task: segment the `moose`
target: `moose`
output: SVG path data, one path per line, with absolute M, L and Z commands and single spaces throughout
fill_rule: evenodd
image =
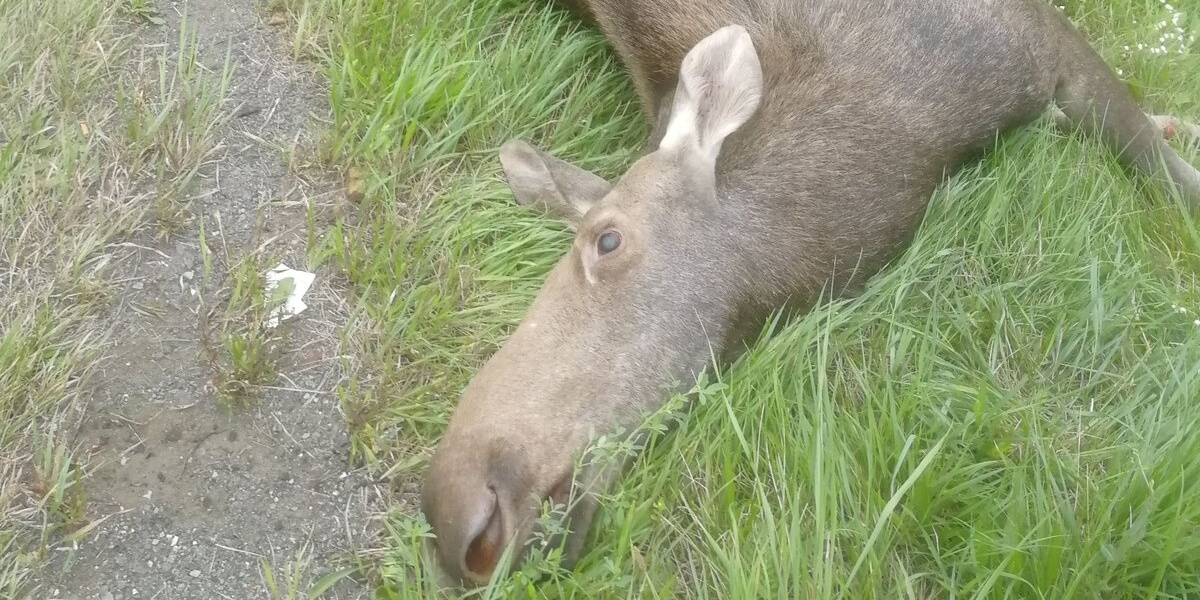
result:
M 575 0 L 566 7 L 601 32 L 633 83 L 648 133 L 645 149 L 614 183 L 516 139 L 499 148 L 499 161 L 515 200 L 563 221 L 574 230 L 574 242 L 550 272 L 520 323 L 466 386 L 431 460 L 422 491 L 422 509 L 435 534 L 431 550 L 442 576 L 460 586 L 478 585 L 521 564 L 545 503 L 559 504 L 578 496 L 566 513 L 569 530 L 559 538 L 567 567 L 580 557 L 597 507 L 596 495 L 617 478 L 574 466 L 593 433 L 628 429 L 708 368 L 715 357 L 737 358 L 776 310 L 801 315 L 819 302 L 862 292 L 865 282 L 906 250 L 935 190 L 948 176 L 994 144 L 996 135 L 1048 115 L 1062 130 L 1100 138 L 1126 168 L 1161 185 L 1165 196 L 1193 210 L 1200 206 L 1200 172 L 1169 146 L 1166 135 L 1191 124 L 1143 112 L 1122 82 L 1061 11 L 1044 0 Z

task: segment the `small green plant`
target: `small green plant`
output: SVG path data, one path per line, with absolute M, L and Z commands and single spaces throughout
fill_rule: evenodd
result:
M 299 599 L 312 600 L 324 597 L 327 592 L 343 580 L 353 575 L 358 570 L 353 567 L 345 568 L 330 572 L 314 580 L 311 580 L 312 559 L 310 547 L 306 545 L 299 549 L 284 572 L 283 587 L 277 579 L 271 562 L 266 557 L 260 558 L 260 573 L 269 598 L 273 600 L 295 600 Z
M 282 307 L 296 284 L 288 277 L 269 289 L 266 280 L 267 269 L 278 261 L 262 247 L 236 257 L 227 244 L 220 213 L 214 213 L 215 232 L 210 236 L 202 218 L 199 229 L 203 288 L 208 289 L 212 274 L 218 271 L 217 261 L 227 265 L 219 287 L 213 291 L 201 293 L 199 310 L 202 354 L 210 370 L 210 382 L 220 402 L 228 408 L 246 407 L 260 400 L 260 386 L 273 383 L 278 375 L 278 361 L 288 327 L 282 314 L 272 314 Z M 213 237 L 220 243 L 214 247 L 209 238 Z
M 79 466 L 74 462 L 65 440 L 59 439 L 56 425 L 42 431 L 35 430 L 32 440 L 35 453 L 27 483 L 28 490 L 47 520 L 42 527 L 43 543 L 47 542 L 52 534 L 72 534 L 89 524 L 87 513 L 87 495 L 83 485 L 83 474 Z
M 158 12 L 151 0 L 126 0 L 124 6 L 124 10 L 129 14 L 147 23 L 158 25 L 163 25 L 167 22 Z
M 252 253 L 238 260 L 226 277 L 226 286 L 219 294 L 224 297 L 223 306 L 201 309 L 202 349 L 211 373 L 211 383 L 220 402 L 229 408 L 250 406 L 260 399 L 259 387 L 274 382 L 278 374 L 277 365 L 283 336 L 279 329 L 269 325 L 269 314 L 281 305 L 289 292 L 287 279 L 271 291 L 267 291 L 263 282 L 264 258 Z

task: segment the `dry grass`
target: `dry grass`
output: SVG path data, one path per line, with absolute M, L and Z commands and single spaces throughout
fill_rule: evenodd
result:
M 3 0 L 0 9 L 0 145 L 0 465 L 0 597 L 16 597 L 53 543 L 86 533 L 92 525 L 69 427 L 89 369 L 103 353 L 107 334 L 98 318 L 114 299 L 112 267 L 132 251 L 127 241 L 136 231 L 167 232 L 185 215 L 186 194 L 191 182 L 216 149 L 214 134 L 229 73 L 200 72 L 188 55 L 169 66 L 162 48 L 138 54 L 131 32 L 138 15 L 117 4 L 87 0 L 67 0 L 44 3 Z

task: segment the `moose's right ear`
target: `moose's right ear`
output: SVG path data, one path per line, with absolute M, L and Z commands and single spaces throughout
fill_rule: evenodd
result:
M 522 141 L 510 140 L 500 148 L 499 157 L 508 184 L 519 204 L 537 207 L 549 215 L 565 222 L 573 230 L 595 202 L 607 195 L 612 186 L 603 178 L 560 159 L 554 157 Z
M 669 122 L 659 147 L 665 149 L 689 149 L 715 165 L 724 139 L 743 126 L 759 108 L 763 93 L 763 76 L 760 62 L 751 36 L 743 26 L 729 25 L 719 29 L 698 42 L 683 58 Z

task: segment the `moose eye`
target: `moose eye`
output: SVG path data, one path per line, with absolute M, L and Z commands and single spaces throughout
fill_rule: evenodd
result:
M 601 235 L 597 241 L 597 248 L 600 255 L 604 255 L 612 252 L 618 249 L 622 242 L 622 237 L 620 233 L 614 230 L 609 230 Z

